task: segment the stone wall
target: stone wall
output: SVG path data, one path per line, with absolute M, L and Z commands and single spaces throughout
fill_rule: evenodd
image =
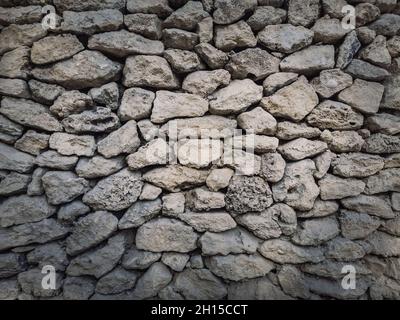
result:
M 400 5 L 394 0 L 208 0 L 198 1 L 176 0 L 0 0 L 0 299 L 400 299 Z M 342 9 L 347 5 L 355 6 L 357 29 L 348 28 L 352 21 Z M 44 16 L 43 5 L 54 5 L 55 9 Z M 351 287 L 354 274 L 356 287 Z

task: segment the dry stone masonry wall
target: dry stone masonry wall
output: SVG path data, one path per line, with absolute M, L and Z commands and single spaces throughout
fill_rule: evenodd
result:
M 400 299 L 400 4 L 395 0 L 201 0 L 0 0 L 0 299 Z M 41 284 L 46 272 L 55 271 L 55 286 Z M 356 288 L 345 286 L 344 276 L 355 276 Z M 351 28 L 351 8 L 355 8 L 355 28 Z

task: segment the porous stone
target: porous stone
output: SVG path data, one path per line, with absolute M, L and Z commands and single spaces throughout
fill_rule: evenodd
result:
M 279 147 L 278 150 L 283 156 L 289 160 L 296 161 L 315 156 L 327 150 L 329 148 L 325 142 L 310 140 L 303 138 L 298 138 L 287 143 Z
M 320 137 L 324 141 L 328 144 L 330 150 L 337 153 L 353 152 L 357 152 L 361 151 L 365 141 L 357 132 L 353 131 L 334 131 L 324 130 Z
M 198 95 L 203 97 L 207 97 L 216 91 L 220 86 L 224 86 L 229 84 L 231 77 L 230 73 L 227 71 L 222 69 L 218 69 L 213 71 L 197 71 L 190 74 L 185 78 L 182 84 L 182 88 L 186 91 L 190 93 Z
M 225 231 L 230 230 L 236 227 L 236 223 L 231 216 L 227 213 L 223 212 L 201 213 L 195 213 L 190 212 L 184 213 L 179 215 L 179 219 L 185 222 L 189 225 L 193 227 L 196 231 L 201 232 L 209 231 L 210 232 L 221 232 Z
M 301 0 L 290 0 L 288 10 L 288 22 L 294 25 L 309 26 L 318 19 L 320 9 L 321 9 L 319 1 L 315 0 L 299 1 Z
M 229 51 L 236 48 L 251 47 L 256 47 L 257 41 L 249 25 L 242 20 L 236 23 L 224 26 L 216 26 L 214 39 L 215 45 L 218 49 L 225 51 Z
M 34 163 L 40 167 L 43 167 L 55 169 L 60 170 L 72 170 L 75 166 L 78 161 L 79 158 L 76 156 L 63 156 L 58 153 L 55 151 L 46 151 L 37 156 Z
M 60 118 L 65 118 L 72 114 L 76 114 L 88 109 L 94 105 L 93 101 L 91 97 L 77 90 L 70 90 L 72 91 L 67 91 L 60 94 L 56 99 L 50 109 L 51 112 Z
M 200 56 L 211 69 L 218 69 L 223 68 L 228 61 L 229 59 L 228 55 L 224 52 L 207 43 L 202 43 L 198 45 L 195 48 L 196 53 Z
M 330 174 L 327 174 L 324 178 L 319 181 L 320 190 L 321 194 L 321 199 L 326 200 L 330 200 L 341 199 L 352 196 L 356 196 L 360 194 L 364 191 L 366 185 L 363 181 L 351 178 L 344 179 Z
M 352 77 L 339 69 L 332 69 L 330 70 L 325 70 L 321 71 L 320 75 L 312 80 L 311 83 L 315 90 L 321 97 L 326 99 L 330 98 L 339 92 L 347 88 L 353 84 Z
M 135 33 L 143 36 L 153 40 L 159 40 L 162 36 L 162 22 L 156 14 L 151 14 L 137 13 L 135 14 L 129 14 L 124 16 L 124 23 L 128 30 Z
M 375 174 L 382 170 L 384 166 L 384 162 L 382 158 L 378 156 L 359 153 L 351 153 L 342 155 L 336 159 L 332 161 L 333 173 L 343 177 L 354 177 L 361 178 L 370 176 Z
M 247 22 L 254 32 L 257 32 L 269 25 L 281 24 L 286 20 L 287 14 L 286 10 L 278 7 L 275 8 L 273 3 L 266 3 L 261 6 L 256 7 L 253 14 L 247 21 Z
M 107 107 L 111 109 L 111 110 L 115 110 L 118 109 L 119 105 L 119 88 L 117 83 L 113 82 L 106 84 L 98 88 L 93 88 L 88 92 L 89 96 L 93 99 L 94 102 Z
M 188 73 L 196 70 L 200 68 L 200 60 L 197 54 L 193 52 L 185 50 L 175 49 L 169 49 L 164 52 L 164 56 L 171 65 L 172 69 L 178 73 Z
M 143 183 L 141 179 L 141 173 L 129 171 L 128 169 L 124 169 L 99 181 L 96 186 L 84 195 L 83 202 L 96 210 L 100 210 L 119 211 L 127 208 L 137 201 L 142 189 Z
M 52 105 L 53 103 L 65 90 L 64 88 L 58 85 L 53 84 L 49 84 L 32 79 L 28 82 L 30 91 L 31 91 L 32 97 L 37 102 L 49 105 Z
M 150 220 L 154 218 L 161 212 L 162 206 L 160 198 L 152 201 L 139 201 L 135 203 L 127 210 L 118 223 L 118 227 L 120 230 L 138 227 Z
M 87 136 L 81 135 L 79 136 L 71 134 L 63 133 L 55 133 L 50 136 L 49 143 L 50 148 L 57 150 L 58 153 L 69 156 L 72 155 L 92 157 L 96 149 L 96 145 L 95 140 L 93 136 Z

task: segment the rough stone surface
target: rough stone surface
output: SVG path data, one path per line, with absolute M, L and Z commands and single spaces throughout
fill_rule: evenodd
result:
M 0 0 L 0 299 L 19 300 L 345 300 L 400 300 L 400 8 L 397 0 Z M 50 265 L 56 270 L 56 289 L 49 290 L 42 288 L 43 268 Z M 344 268 L 350 265 L 356 267 L 356 290 L 343 290 Z M 55 27 L 47 14 L 48 4 L 55 7 Z M 350 15 L 351 5 L 355 10 L 354 19 Z

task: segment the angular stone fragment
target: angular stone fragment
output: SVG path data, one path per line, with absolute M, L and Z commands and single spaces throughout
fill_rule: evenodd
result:
M 301 223 L 298 231 L 291 240 L 298 245 L 309 245 L 316 246 L 326 242 L 336 237 L 340 232 L 339 225 L 335 217 L 326 217 L 317 219 L 307 220 Z
M 197 31 L 199 38 L 199 43 L 206 43 L 210 42 L 213 38 L 213 28 L 214 30 L 213 19 L 210 17 L 206 17 L 197 24 Z
M 29 130 L 15 143 L 15 147 L 21 151 L 29 153 L 33 155 L 39 155 L 41 151 L 47 148 L 49 144 L 49 140 L 50 136 L 46 134 L 41 133 L 37 133 L 37 132 L 32 130 Z
M 37 156 L 35 163 L 36 164 L 40 167 L 44 167 L 61 170 L 72 170 L 75 166 L 78 161 L 79 158 L 76 156 L 63 156 L 58 153 L 55 151 L 46 151 Z
M 307 27 L 309 26 L 318 19 L 320 10 L 320 2 L 317 0 L 308 0 L 304 1 L 298 0 L 290 0 L 288 10 L 288 22 L 294 25 L 299 25 Z
M 178 80 L 172 71 L 168 63 L 164 58 L 155 56 L 148 56 L 139 55 L 133 56 L 127 58 L 123 73 L 124 77 L 123 80 L 123 84 L 127 87 L 142 86 L 146 86 L 159 89 L 174 89 L 178 88 L 179 84 Z
M 71 172 L 53 171 L 49 171 L 42 177 L 42 181 L 44 189 L 50 203 L 56 205 L 69 202 L 73 200 L 77 197 L 86 192 L 89 188 L 89 184 L 87 180 L 80 178 Z
M 212 69 L 218 69 L 223 68 L 228 61 L 229 59 L 228 55 L 224 52 L 214 47 L 210 44 L 206 43 L 201 43 L 195 47 L 195 51 L 208 66 Z
M 17 247 L 24 246 L 37 243 L 44 243 L 64 237 L 69 232 L 68 228 L 61 225 L 54 219 L 45 219 L 39 222 L 23 224 L 9 228 L 0 228 L 0 250 L 4 250 Z
M 330 174 L 327 174 L 324 178 L 319 181 L 319 184 L 321 192 L 321 199 L 326 200 L 330 200 L 341 199 L 352 196 L 356 196 L 360 194 L 364 191 L 366 185 L 363 181 L 355 179 L 350 178 L 346 179 L 340 178 Z
M 62 12 L 66 10 L 79 11 L 95 10 L 110 9 L 122 9 L 125 5 L 126 0 L 90 0 L 82 2 L 78 0 L 53 0 L 55 6 L 56 6 L 57 10 Z
M 298 217 L 303 218 L 323 217 L 331 215 L 337 212 L 339 208 L 339 204 L 335 201 L 324 201 L 318 198 L 317 198 L 314 204 L 314 206 L 311 210 L 303 212 L 298 212 Z
M 153 40 L 157 40 L 161 39 L 162 35 L 162 22 L 156 14 L 151 14 L 137 13 L 135 14 L 129 14 L 124 16 L 124 23 L 128 30 L 137 34 L 139 34 L 145 37 Z
M 111 234 L 117 230 L 118 219 L 110 213 L 103 211 L 97 211 L 99 212 L 92 213 L 78 220 L 75 224 L 71 234 L 66 241 L 66 250 L 69 255 L 76 255 L 83 252 L 92 247 L 100 243 L 111 236 Z
M 2 8 L 0 15 L 0 24 L 4 26 L 12 24 L 23 24 L 36 23 L 41 21 L 42 17 L 42 10 L 41 6 L 31 5 L 33 6 L 22 6 L 6 8 Z
M 24 173 L 32 171 L 34 164 L 34 157 L 26 153 L 17 150 L 12 147 L 2 143 L 0 143 L 0 169 L 5 170 L 18 171 L 16 172 Z
M 199 69 L 201 63 L 199 58 L 197 54 L 193 52 L 185 50 L 175 49 L 169 49 L 164 52 L 164 56 L 171 65 L 174 71 L 181 73 L 187 73 Z
M 188 224 L 193 227 L 196 231 L 201 232 L 209 231 L 210 232 L 221 232 L 225 231 L 230 230 L 236 227 L 236 223 L 228 213 L 221 212 L 203 213 L 195 213 L 190 212 L 184 213 L 179 215 L 179 219 L 180 219 Z
M 319 194 L 319 189 L 315 182 L 313 175 L 316 168 L 314 162 L 309 159 L 287 164 L 283 179 L 272 187 L 274 200 L 278 202 L 283 202 L 295 209 L 302 211 L 312 210 L 315 201 Z
M 167 164 L 170 150 L 170 146 L 162 138 L 158 138 L 153 140 L 144 146 L 140 147 L 138 151 L 130 155 L 125 159 L 130 169 L 137 170 L 149 166 L 156 165 L 160 165 Z
M 127 250 L 123 257 L 121 262 L 122 266 L 126 269 L 138 269 L 143 270 L 141 269 L 146 269 L 152 264 L 160 259 L 161 255 L 161 253 L 153 253 L 153 252 L 137 250 L 136 248 L 132 247 L 131 249 Z
M 124 229 L 135 228 L 140 226 L 149 220 L 154 218 L 161 212 L 162 206 L 160 198 L 152 201 L 139 201 L 134 204 L 127 210 L 118 223 L 118 227 L 120 230 Z
M 332 69 L 330 70 L 325 70 L 321 71 L 320 75 L 312 80 L 311 84 L 319 95 L 323 98 L 330 98 L 337 93 L 348 87 L 352 85 L 353 81 L 351 76 L 338 69 Z
M 377 255 L 385 257 L 397 256 L 396 257 L 400 256 L 400 247 L 399 238 L 389 235 L 386 233 L 377 231 L 367 236 L 366 241 L 371 247 L 371 253 Z
M 292 53 L 306 47 L 312 43 L 314 32 L 308 29 L 301 26 L 296 27 L 290 24 L 280 24 L 276 25 L 270 25 L 265 27 L 258 35 L 258 41 L 264 46 L 268 49 L 272 51 L 276 51 L 284 53 Z
M 274 269 L 274 264 L 264 258 L 258 254 L 248 255 L 242 254 L 237 255 L 217 256 L 210 257 L 206 259 L 206 265 L 211 272 L 218 276 L 228 280 L 235 281 L 240 281 L 240 280 L 256 278 L 264 276 Z
M 69 116 L 62 121 L 62 124 L 68 133 L 81 133 L 92 132 L 96 133 L 103 132 L 109 132 L 114 130 L 118 128 L 120 124 L 119 120 L 116 114 L 112 113 L 110 109 L 105 107 L 98 107 L 92 110 L 85 111 L 79 114 L 73 114 Z
M 158 91 L 155 98 L 151 118 L 152 123 L 163 123 L 171 119 L 179 117 L 196 117 L 204 115 L 208 110 L 208 101 L 202 98 L 195 95 L 183 93 L 175 93 L 167 91 Z
M 182 87 L 187 92 L 201 96 L 206 97 L 210 95 L 216 91 L 218 87 L 228 85 L 230 81 L 231 76 L 229 72 L 222 69 L 218 69 L 213 71 L 197 71 L 192 73 L 187 76 L 183 82 Z
M 388 135 L 395 135 L 399 133 L 400 133 L 400 118 L 391 114 L 387 113 L 379 113 L 368 118 L 366 122 L 366 125 L 368 129 L 372 132 L 377 133 L 382 133 Z
M 83 202 L 96 210 L 100 210 L 119 211 L 127 208 L 137 201 L 140 194 L 143 183 L 141 180 L 141 173 L 129 171 L 128 169 L 124 169 L 110 176 L 99 181 L 96 186 L 84 195 Z
M 204 184 L 206 179 L 208 175 L 208 171 L 202 170 L 198 170 L 178 165 L 171 165 L 166 167 L 153 169 L 154 170 L 149 171 L 143 175 L 143 180 L 171 192 L 177 192 L 197 186 Z
M 352 61 L 345 70 L 348 73 L 354 77 L 369 81 L 380 81 L 386 79 L 390 75 L 388 71 L 382 68 L 373 65 L 369 63 L 362 60 L 354 59 Z
M 395 153 L 400 151 L 400 138 L 397 136 L 392 136 L 378 133 L 372 135 L 366 139 L 366 142 L 363 147 L 363 150 L 369 153 L 377 154 L 386 153 Z
M 227 87 L 221 89 L 216 92 L 211 96 L 210 105 L 210 112 L 216 114 L 220 115 L 224 115 L 232 113 L 238 113 L 244 111 L 249 107 L 254 104 L 260 101 L 262 97 L 263 87 L 256 85 L 251 79 L 247 79 L 243 80 L 235 80 L 230 83 Z
M 44 83 L 33 79 L 29 81 L 29 87 L 31 91 L 33 99 L 41 103 L 49 105 L 53 104 L 53 102 L 66 90 L 62 87 L 57 85 Z
M 196 26 L 200 21 L 209 16 L 207 12 L 203 10 L 203 6 L 201 2 L 193 1 L 188 1 L 186 4 L 175 11 L 162 23 L 165 28 L 176 28 L 186 30 L 192 30 L 196 28 Z
M 237 21 L 243 17 L 247 13 L 254 9 L 257 5 L 257 1 L 253 0 L 244 0 L 239 2 L 230 0 L 216 0 L 214 3 L 215 10 L 213 14 L 213 18 L 215 23 L 223 25 L 230 24 Z
M 358 39 L 357 34 L 355 31 L 351 31 L 353 32 L 348 33 L 339 49 L 338 55 L 336 63 L 336 67 L 342 69 L 346 68 L 352 61 L 354 57 L 358 51 L 361 47 L 361 43 Z
M 314 177 L 318 179 L 320 179 L 326 175 L 330 169 L 332 160 L 337 156 L 334 154 L 329 150 L 327 150 L 327 151 L 314 158 L 314 160 L 316 167 L 317 171 L 314 173 Z
M 95 140 L 93 136 L 80 136 L 64 133 L 55 133 L 50 136 L 49 144 L 50 148 L 57 150 L 58 153 L 69 156 L 69 155 L 86 156 L 90 157 L 93 156 L 96 149 L 96 145 Z
M 164 43 L 167 48 L 171 48 L 185 50 L 193 50 L 195 46 L 199 43 L 199 36 L 195 33 L 174 28 L 168 29 L 163 29 L 163 39 Z
M 134 120 L 138 120 L 146 118 L 150 115 L 152 107 L 153 102 L 155 98 L 155 94 L 152 92 L 144 89 L 138 88 L 131 88 L 126 90 L 125 91 L 120 106 L 118 110 L 118 115 L 122 121 Z
M 237 119 L 238 121 L 238 125 L 242 128 L 246 130 L 250 130 L 256 134 L 274 134 L 276 130 L 277 122 L 273 116 L 264 110 L 260 106 L 251 111 L 240 114 Z
M 114 31 L 93 35 L 89 40 L 88 49 L 97 50 L 120 58 L 135 54 L 146 55 L 161 55 L 164 50 L 164 46 L 162 42 L 148 39 L 140 35 L 124 30 Z
M 325 44 L 334 44 L 340 41 L 344 36 L 352 30 L 343 28 L 342 23 L 339 19 L 332 19 L 328 17 L 324 16 L 316 21 L 314 25 L 311 30 L 314 32 L 314 42 L 321 42 Z
M 252 254 L 256 252 L 259 244 L 259 240 L 254 236 L 244 229 L 240 228 L 236 228 L 223 232 L 214 233 L 212 232 L 206 232 L 199 240 L 199 245 L 202 249 L 202 253 L 209 256 L 215 255 L 242 254 L 240 253 Z
M 378 156 L 365 154 L 361 153 L 349 153 L 341 156 L 332 162 L 333 173 L 343 177 L 356 177 L 361 178 L 370 176 L 375 174 L 382 170 L 384 166 L 384 162 L 382 158 Z
M 350 152 L 360 152 L 365 141 L 357 132 L 353 131 L 335 131 L 331 132 L 326 129 L 321 135 L 321 139 L 327 143 L 331 151 L 339 153 Z
M 276 135 L 279 139 L 284 140 L 292 140 L 297 138 L 301 138 L 301 137 L 310 139 L 319 137 L 321 135 L 321 131 L 317 128 L 310 127 L 303 123 L 299 123 L 299 124 L 286 121 L 278 122 Z
M 359 113 L 355 111 L 348 105 L 338 102 L 331 100 L 325 100 L 311 111 L 307 118 L 307 123 L 320 129 L 347 130 L 353 130 L 361 128 L 363 124 L 364 117 Z
M 19 47 L 11 51 L 5 53 L 0 59 L 0 76 L 8 78 L 18 78 L 27 79 L 30 69 L 29 64 L 30 48 L 26 47 Z
M 242 51 L 231 56 L 230 62 L 226 65 L 226 69 L 231 73 L 233 78 L 238 79 L 250 78 L 256 81 L 263 79 L 272 74 L 279 71 L 279 67 L 280 59 L 273 56 L 266 51 L 259 48 L 251 48 Z
M 304 159 L 312 157 L 321 153 L 328 149 L 327 143 L 315 140 L 310 140 L 303 138 L 298 138 L 287 143 L 279 147 L 278 150 L 283 156 L 289 160 L 295 161 Z
M 33 44 L 31 52 L 31 59 L 33 63 L 38 64 L 46 64 L 55 62 L 69 58 L 81 51 L 85 48 L 75 35 L 67 34 L 63 34 L 56 36 L 49 36 L 45 38 L 41 39 Z
M 166 266 L 160 262 L 156 262 L 139 278 L 135 287 L 132 294 L 135 299 L 141 299 L 150 298 L 156 296 L 158 292 L 168 284 L 172 279 L 172 274 Z
M 9 96 L 17 98 L 24 98 L 28 99 L 30 98 L 30 94 L 28 86 L 26 82 L 26 81 L 19 79 L 2 79 L 1 77 L 0 82 L 0 94 L 5 96 Z
M 182 222 L 176 220 L 164 218 L 150 221 L 140 227 L 136 234 L 136 246 L 140 249 L 156 252 L 171 251 L 185 253 L 195 249 L 198 236 L 193 230 L 192 227 L 188 226 Z
M 120 128 L 118 130 L 114 131 L 105 138 L 98 143 L 98 152 L 106 158 L 110 158 L 118 155 L 122 153 L 131 153 L 137 150 L 140 145 L 140 140 L 137 131 L 137 126 L 135 121 L 131 120 L 124 125 Z
M 217 300 L 221 299 L 226 296 L 227 292 L 225 286 L 221 280 L 213 275 L 208 269 L 193 269 L 187 268 L 182 272 L 177 274 L 175 278 L 173 283 L 175 290 L 183 295 L 186 299 L 191 300 L 203 299 L 210 300 Z
M 277 263 L 284 264 L 288 263 L 293 264 L 300 264 L 308 262 L 317 263 L 323 261 L 324 257 L 322 249 L 317 247 L 303 247 L 295 245 L 290 242 L 286 240 L 276 239 L 272 239 L 264 242 L 259 249 L 259 251 L 264 257 Z
M 53 206 L 48 204 L 45 197 L 30 197 L 26 195 L 20 195 L 22 196 L 10 197 L 4 200 L 0 205 L 0 226 L 6 228 L 15 225 L 26 223 L 37 222 L 47 218 L 51 216 L 56 212 L 56 208 Z
M 359 58 L 378 66 L 384 68 L 389 68 L 392 61 L 391 56 L 387 48 L 386 38 L 380 35 L 375 38 L 373 42 L 366 47 L 360 51 Z
M 284 204 L 276 204 L 260 214 L 250 213 L 236 217 L 238 223 L 244 226 L 251 231 L 258 237 L 262 239 L 279 238 L 282 234 L 287 235 L 292 235 L 296 230 L 297 223 L 296 212 L 290 207 Z
M 379 35 L 390 36 L 394 36 L 399 33 L 400 27 L 400 19 L 398 15 L 394 14 L 387 13 L 382 15 L 377 20 L 370 25 L 369 24 L 369 28 L 375 31 Z
M 223 149 L 222 142 L 218 140 L 210 139 L 184 139 L 179 141 L 176 147 L 177 156 L 180 164 L 198 169 L 208 167 L 209 165 L 218 161 L 222 155 Z
M 96 286 L 96 292 L 102 294 L 116 294 L 126 290 L 132 289 L 136 282 L 138 275 L 139 274 L 133 271 L 128 271 L 120 267 L 118 267 L 101 278 L 98 282 Z
M 262 178 L 256 177 L 234 176 L 231 180 L 225 200 L 227 209 L 236 213 L 244 213 L 253 211 L 256 212 L 260 212 L 272 205 L 272 197 L 270 187 Z
M 98 87 L 104 84 L 118 79 L 121 69 L 121 65 L 109 59 L 101 53 L 96 51 L 85 50 L 75 55 L 70 59 L 56 63 L 47 67 L 37 68 L 33 68 L 32 73 L 33 77 L 39 80 L 51 83 L 55 83 L 67 88 L 74 89 L 82 89 L 90 87 Z
M 395 215 L 388 200 L 383 198 L 372 196 L 362 195 L 358 195 L 360 196 L 343 199 L 341 201 L 342 205 L 347 209 L 355 212 L 364 213 L 380 217 L 386 219 L 391 219 L 395 218 Z
M 117 83 L 113 82 L 106 84 L 98 88 L 93 88 L 88 92 L 89 96 L 93 99 L 93 101 L 99 104 L 107 107 L 111 109 L 111 110 L 115 110 L 118 109 L 119 105 L 119 88 Z
M 157 199 L 160 194 L 162 193 L 162 189 L 154 186 L 150 184 L 146 183 L 145 183 L 142 189 L 141 195 L 140 195 L 139 199 L 142 200 L 153 200 Z
M 121 258 L 127 247 L 133 240 L 130 234 L 121 232 L 109 239 L 105 245 L 99 247 L 75 257 L 70 263 L 66 271 L 67 274 L 71 276 L 81 276 L 85 275 L 92 276 L 99 278 L 113 269 Z
M 174 217 L 178 216 L 183 213 L 185 212 L 185 197 L 184 193 L 177 192 L 179 193 L 171 193 L 166 195 L 162 197 L 163 206 L 162 207 L 162 211 L 163 215 Z
M 62 31 L 75 33 L 81 35 L 91 35 L 95 33 L 111 31 L 118 30 L 123 23 L 123 17 L 122 13 L 118 10 L 112 9 L 103 9 L 105 10 L 79 12 L 67 11 L 63 11 L 63 20 L 60 27 Z
M 41 23 L 36 23 L 34 24 L 29 24 L 19 25 L 13 24 L 3 29 L 0 34 L 0 54 L 3 54 L 8 51 L 15 49 L 21 46 L 30 46 L 36 41 L 46 36 L 47 30 L 43 28 Z
M 91 97 L 77 90 L 73 90 L 71 91 L 67 91 L 63 93 L 55 100 L 54 104 L 50 107 L 50 111 L 56 115 L 60 118 L 64 118 L 72 114 L 80 113 L 86 109 L 93 106 L 93 101 Z
M 215 26 L 215 37 L 214 35 L 215 46 L 219 49 L 225 51 L 229 51 L 236 48 L 251 47 L 256 47 L 257 40 L 253 34 L 250 27 L 247 23 L 243 21 L 236 22 L 238 23 L 225 26 Z
M 389 191 L 400 192 L 400 170 L 395 168 L 392 169 L 386 169 L 381 171 L 377 174 L 373 176 L 368 177 L 366 181 L 366 186 L 365 193 L 369 195 L 373 194 L 389 192 Z
M 237 122 L 238 121 L 221 116 L 213 115 L 204 115 L 206 116 L 184 119 L 178 119 L 169 121 L 169 122 L 161 127 L 159 133 L 167 135 L 171 137 L 177 137 L 173 139 L 192 138 L 200 138 L 207 139 L 205 138 L 217 139 L 229 137 L 233 135 L 237 126 Z
M 234 173 L 235 172 L 231 169 L 227 168 L 223 168 L 219 169 L 213 169 L 208 176 L 206 180 L 206 183 L 209 189 L 213 191 L 219 191 L 219 190 L 227 187 Z
M 319 99 L 313 88 L 304 77 L 299 79 L 299 80 L 279 90 L 272 96 L 264 98 L 261 102 L 261 106 L 273 115 L 289 119 L 296 121 L 300 121 L 310 113 L 318 103 Z
M 353 85 L 340 93 L 338 97 L 340 101 L 350 105 L 355 109 L 363 113 L 371 114 L 378 112 L 380 104 L 384 91 L 384 86 L 378 83 L 372 82 L 368 82 L 360 79 L 356 79 Z
M 48 108 L 31 100 L 11 98 L 6 97 L 2 99 L 1 104 L 0 113 L 2 114 L 11 120 L 16 122 L 22 125 L 41 130 L 48 131 L 62 131 L 62 125 L 58 121 L 58 120 L 51 115 Z
M 65 222 L 72 222 L 77 218 L 86 214 L 90 212 L 90 208 L 84 204 L 79 200 L 74 200 L 74 201 L 67 204 L 61 207 L 57 213 L 57 218 L 62 221 Z
M 270 25 L 274 25 L 284 23 L 285 19 L 286 21 L 287 13 L 285 9 L 279 8 L 275 8 L 273 3 L 265 3 L 265 7 L 264 5 L 256 7 L 254 14 L 246 21 L 255 33 Z
M 366 253 L 362 246 L 357 243 L 347 239 L 338 237 L 328 242 L 327 246 L 327 250 L 326 254 L 327 258 L 333 259 L 341 261 L 353 261 L 362 258 Z
M 293 72 L 308 75 L 312 75 L 326 69 L 330 69 L 334 68 L 335 64 L 335 53 L 334 46 L 330 45 L 314 45 L 294 53 L 282 60 L 280 65 L 281 71 L 288 72 Z
M 173 11 L 169 6 L 168 4 L 168 0 L 151 0 L 143 2 L 142 0 L 127 0 L 127 10 L 132 13 L 146 13 L 157 14 L 160 18 L 164 18 L 170 15 Z
M 0 195 L 3 196 L 9 196 L 24 193 L 27 191 L 28 184 L 29 184 L 31 180 L 31 176 L 14 172 L 10 172 L 0 183 Z

